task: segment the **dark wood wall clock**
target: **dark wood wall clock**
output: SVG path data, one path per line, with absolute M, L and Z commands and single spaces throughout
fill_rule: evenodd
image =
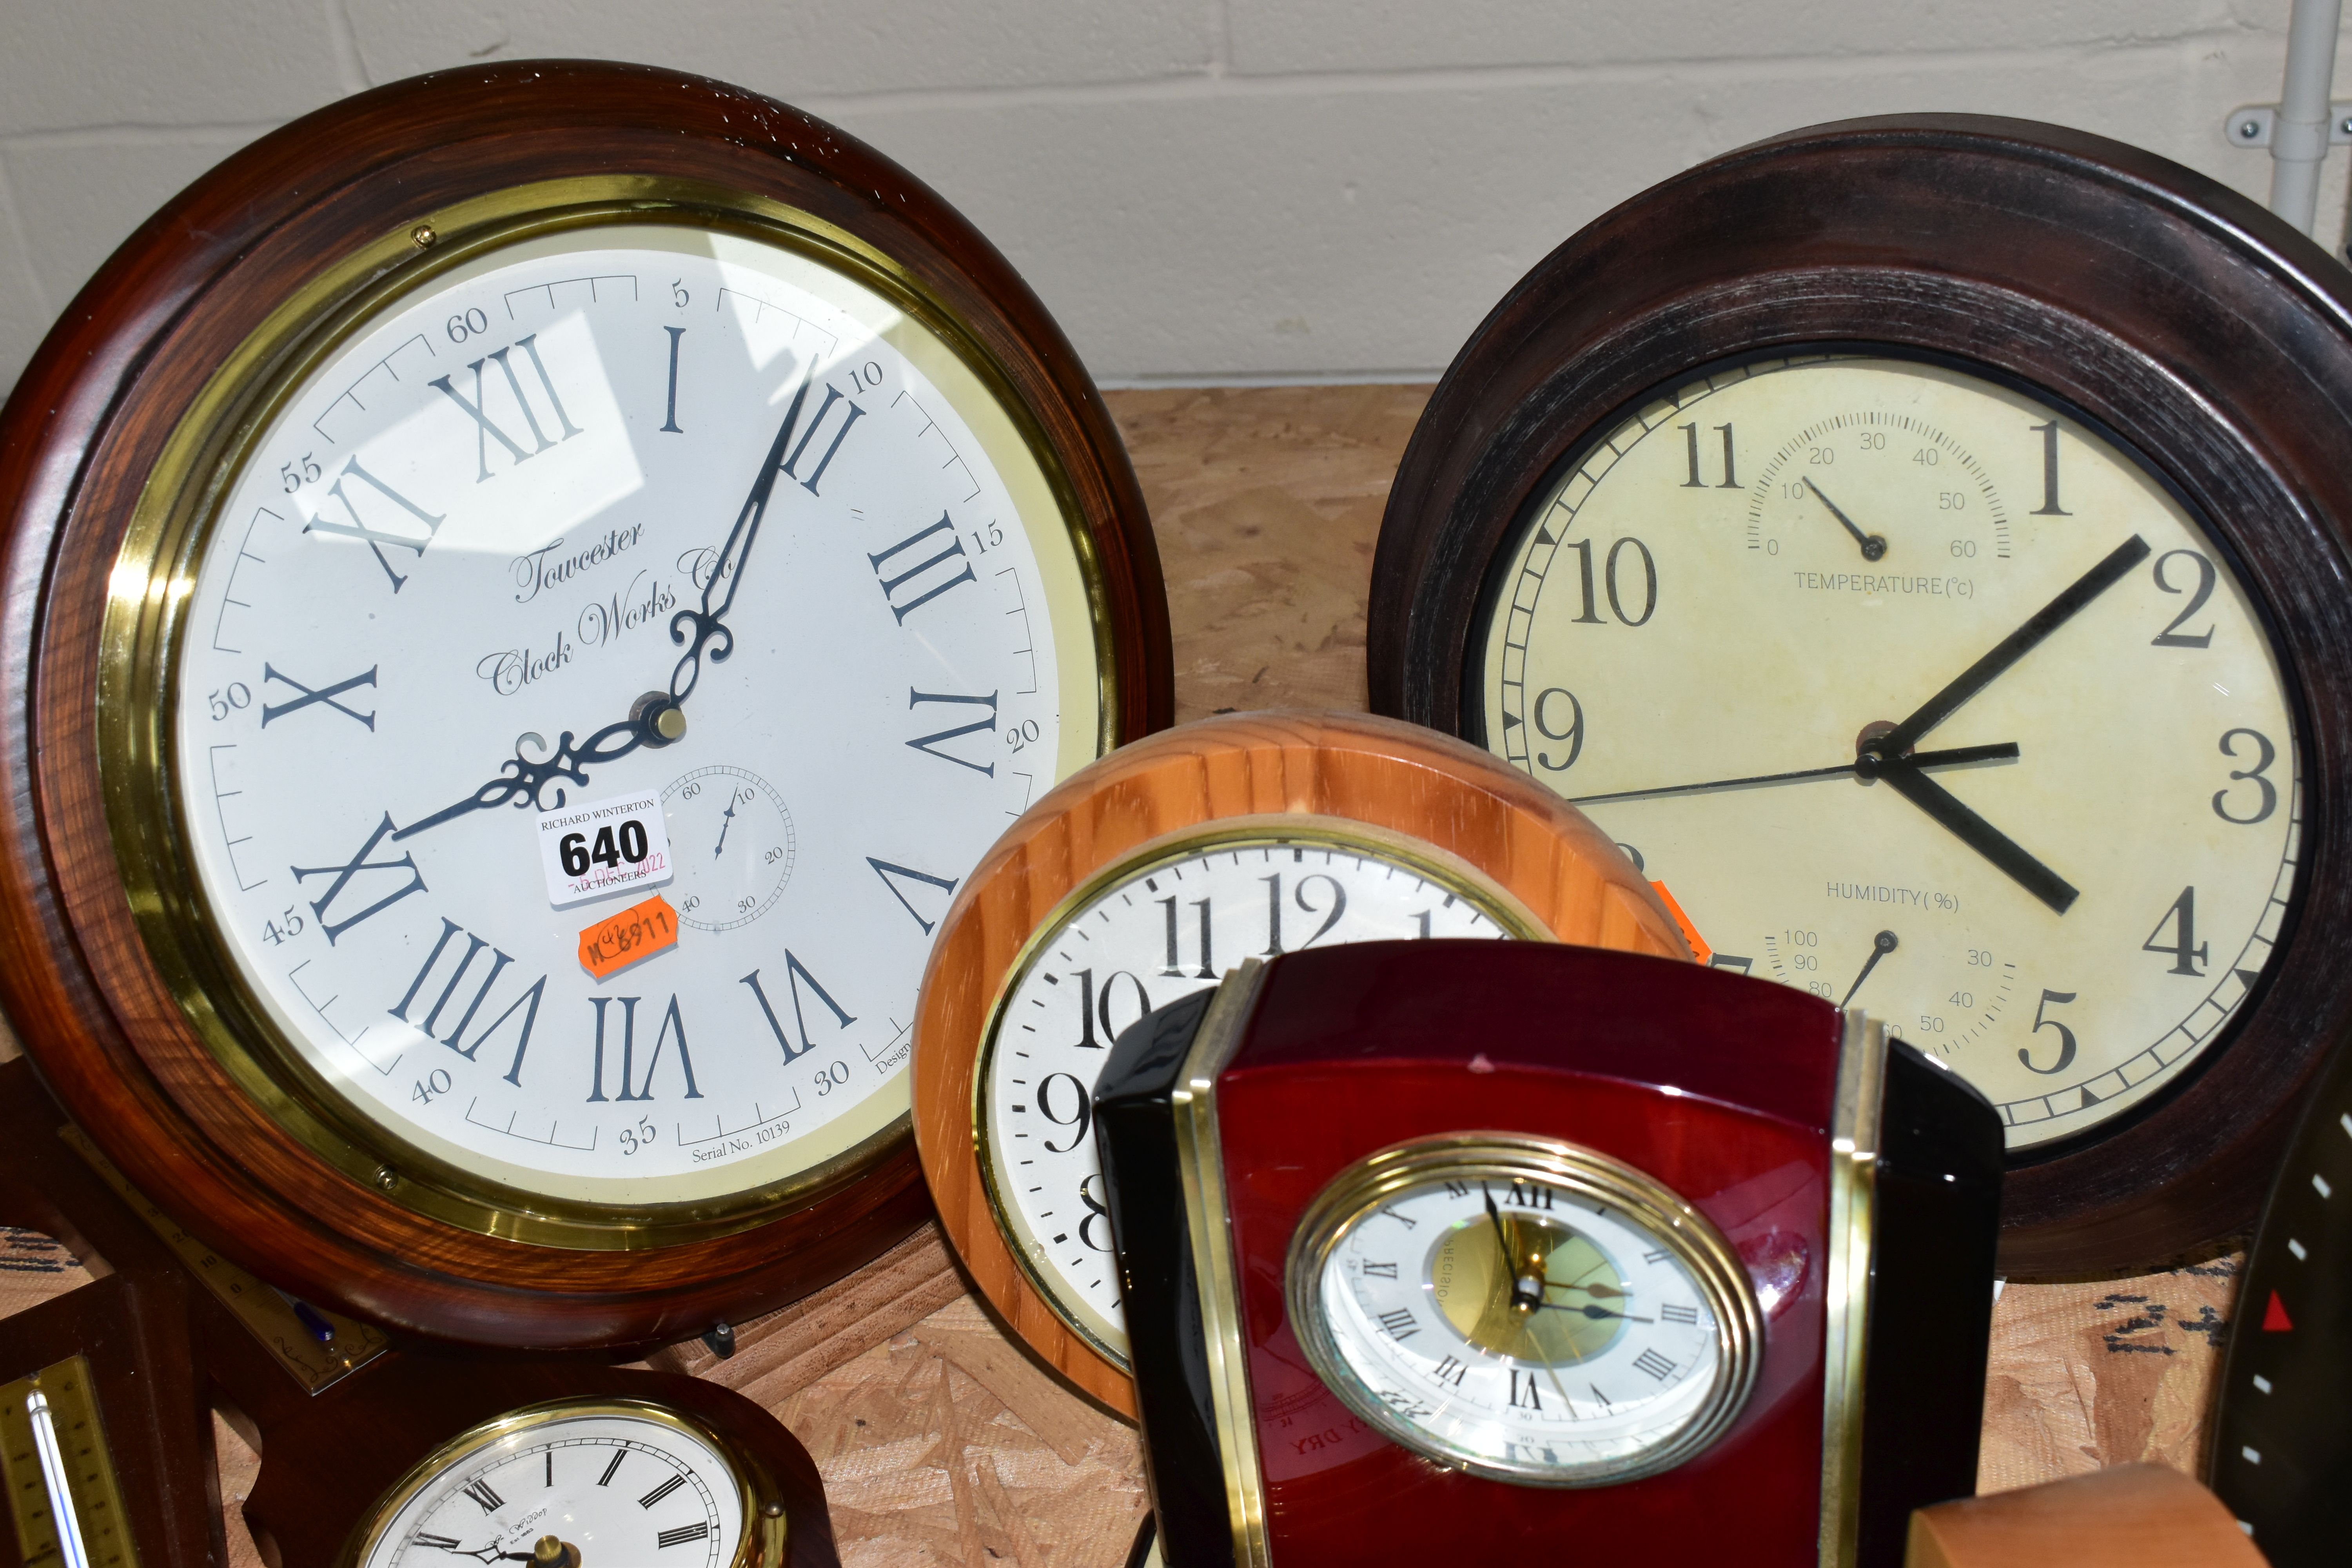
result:
M 1563 941 L 1685 957 L 1679 932 L 1629 862 L 1576 811 L 1475 749 L 1425 729 L 1360 714 L 1280 711 L 1218 717 L 1171 730 L 1094 763 L 1036 803 L 989 852 L 944 920 L 924 984 L 916 1031 L 915 1121 L 924 1168 L 945 1228 L 976 1284 L 1019 1337 L 1078 1386 L 1125 1415 L 1135 1411 L 1122 1302 L 1090 1125 L 1090 1097 L 1114 1037 L 1151 1008 L 1207 987 L 1244 959 L 1362 941 L 1450 937 Z
M 1044 309 L 989 244 L 914 177 L 824 123 L 754 93 L 645 68 L 538 61 L 425 77 L 352 98 L 263 139 L 194 184 L 134 236 L 76 300 L 16 386 L 0 440 L 0 506 L 7 533 L 0 992 L 47 1082 L 110 1157 L 186 1223 L 272 1280 L 396 1326 L 493 1344 L 607 1346 L 678 1337 L 821 1285 L 896 1242 L 927 1209 L 907 1121 L 908 1037 L 919 970 L 947 901 L 999 828 L 1066 773 L 1171 716 L 1165 609 L 1140 494 L 1099 397 Z
M 1864 1006 L 1969 1078 L 2000 1107 L 2011 1157 L 2002 1260 L 2015 1273 L 2109 1269 L 2149 1263 L 2246 1227 L 2319 1052 L 2352 1015 L 2340 984 L 2352 874 L 2345 834 L 2352 602 L 2346 591 L 2352 489 L 2340 458 L 2352 401 L 2352 279 L 2319 248 L 2237 195 L 2162 159 L 2079 132 L 2019 121 L 1941 116 L 1859 121 L 1799 132 L 1725 155 L 1631 200 L 1547 257 L 1496 308 L 1448 371 L 1409 447 L 1382 525 L 1370 618 L 1373 707 L 1470 737 L 1580 805 L 1672 887 L 1715 963 Z

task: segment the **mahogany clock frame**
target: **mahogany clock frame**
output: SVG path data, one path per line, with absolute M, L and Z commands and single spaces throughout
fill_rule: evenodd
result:
M 1383 519 L 1370 595 L 1369 649 L 1371 707 L 1477 741 L 1479 625 L 1499 564 L 1549 475 L 1654 392 L 1715 361 L 1819 349 L 1927 356 L 2025 386 L 2130 450 L 2204 522 L 2257 601 L 2296 711 L 2305 811 L 2301 883 L 2264 980 L 2231 1030 L 2153 1101 L 2066 1142 L 2014 1157 L 2006 1181 L 2001 1265 L 2014 1276 L 2100 1273 L 2153 1266 L 2246 1231 L 2326 1046 L 2352 1026 L 2352 995 L 2338 981 L 2352 958 L 2352 475 L 2343 459 L 2352 416 L 2352 277 L 2317 245 L 2234 192 L 2158 156 L 2082 132 L 2013 120 L 1942 114 L 1858 120 L 1791 132 L 1727 154 L 1652 189 L 1604 216 L 1541 261 L 1490 313 L 1445 374 L 1408 447 Z
M 925 978 L 913 1040 L 916 1138 L 941 1223 L 976 1286 L 1016 1336 L 1074 1384 L 1125 1416 L 1136 1415 L 1133 1382 L 1061 1318 L 1016 1259 L 1000 1227 L 982 1163 L 978 1070 L 992 1016 L 1042 926 L 1065 900 L 1107 871 L 1146 854 L 1181 853 L 1189 839 L 1234 826 L 1362 835 L 1370 850 L 1386 840 L 1465 865 L 1515 898 L 1538 927 L 1566 942 L 1687 959 L 1689 949 L 1656 896 L 1611 839 L 1557 795 L 1475 746 L 1417 726 L 1358 713 L 1276 710 L 1202 720 L 1132 744 L 1074 774 L 1028 809 L 971 874 L 942 921 Z
M 1098 563 L 1096 614 L 1111 644 L 1104 672 L 1122 742 L 1166 726 L 1172 717 L 1172 671 L 1163 587 L 1143 500 L 1108 410 L 1059 329 L 1008 262 L 941 198 L 877 152 L 789 106 L 702 78 L 604 63 L 532 61 L 439 72 L 358 95 L 267 135 L 199 179 L 141 227 L 75 299 L 20 379 L 0 421 L 0 517 L 6 530 L 0 624 L 0 996 L 50 1089 L 119 1167 L 228 1256 L 285 1287 L 412 1331 L 492 1345 L 607 1347 L 669 1341 L 778 1305 L 857 1268 L 908 1234 L 929 1212 L 908 1124 L 878 1163 L 781 1216 L 730 1235 L 645 1250 L 588 1251 L 523 1245 L 424 1217 L 323 1162 L 241 1093 L 189 1026 L 138 937 L 108 833 L 94 730 L 100 625 L 119 543 L 157 455 L 200 389 L 283 300 L 337 264 L 461 201 L 564 176 L 638 174 L 742 192 L 811 214 L 877 248 L 959 317 L 1056 457 Z

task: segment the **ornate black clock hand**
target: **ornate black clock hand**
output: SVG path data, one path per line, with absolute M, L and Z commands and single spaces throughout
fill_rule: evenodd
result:
M 716 859 L 722 853 L 724 841 L 735 813 L 735 805 L 730 797 L 730 802 L 723 815 L 721 832 L 714 847 L 713 856 Z
M 1827 497 L 1809 477 L 1803 482 L 1855 540 L 1865 561 L 1874 562 L 1881 560 L 1886 554 L 1887 543 L 1884 536 L 1866 533 Z
M 1860 769 L 1859 762 L 1807 770 L 1570 797 L 1570 803 L 1579 805 L 1658 797 L 1731 788 L 1763 785 L 1856 773 Z M 1904 760 L 1914 768 L 1953 766 L 1992 761 L 2015 760 L 2021 753 L 2015 742 L 2000 742 L 1918 753 Z
M 663 746 L 684 736 L 683 703 L 698 680 L 702 657 L 708 647 L 712 663 L 723 662 L 733 648 L 733 631 L 723 624 L 780 472 L 786 471 L 840 394 L 831 386 L 800 447 L 786 456 L 813 381 L 814 364 L 804 374 L 729 535 L 709 572 L 699 609 L 680 610 L 673 618 L 671 634 L 674 644 L 692 643 L 675 667 L 667 693 L 649 692 L 635 701 L 628 717 L 603 727 L 576 746 L 572 731 L 562 731 L 555 750 L 545 759 L 530 760 L 519 740 L 515 756 L 499 764 L 499 773 L 477 791 L 436 813 L 394 832 L 397 841 L 472 812 L 508 805 L 543 811 L 561 808 L 568 795 L 559 787 L 551 801 L 544 793 L 560 779 L 584 787 L 589 766 L 617 760 L 644 746 Z M 861 412 L 854 404 L 843 433 Z
M 2151 547 L 2137 534 L 2117 547 L 1905 720 L 1868 745 L 1880 757 L 1903 757 L 1917 741 L 2110 587 L 2119 582 L 2151 553 Z
M 1933 781 L 1919 773 L 1905 760 L 1874 760 L 1873 773 L 2059 914 L 2063 915 L 2079 895 L 2077 889 Z
M 1882 958 L 1897 948 L 1900 941 L 1892 930 L 1882 930 L 1874 940 L 1873 950 L 1838 1005 L 1842 1008 L 1847 1005 Z
M 1526 1304 L 1519 1272 L 1519 1267 L 1499 1213 L 1489 1193 L 1482 1182 L 1481 1195 L 1486 1210 L 1497 1237 L 1501 1258 L 1507 1272 L 1510 1283 L 1510 1305 L 1516 1308 Z

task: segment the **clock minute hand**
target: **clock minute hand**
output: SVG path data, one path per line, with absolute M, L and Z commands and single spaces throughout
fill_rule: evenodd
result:
M 808 363 L 744 503 L 703 584 L 700 607 L 680 610 L 671 620 L 672 643 L 688 647 L 676 665 L 669 686 L 669 701 L 681 705 L 698 684 L 706 649 L 713 664 L 724 662 L 734 647 L 734 631 L 723 624 L 756 541 L 779 474 L 790 474 L 842 394 L 827 384 L 824 400 L 803 431 L 800 424 L 814 379 L 815 363 Z M 832 444 L 835 449 L 863 411 L 854 401 Z M 801 482 L 814 495 L 814 478 Z M 796 431 L 801 436 L 798 447 L 791 446 Z
M 583 787 L 590 782 L 586 767 L 620 759 L 643 746 L 662 746 L 683 737 L 683 703 L 698 681 L 706 647 L 713 663 L 723 662 L 733 647 L 733 631 L 723 624 L 780 472 L 787 472 L 839 394 L 828 384 L 824 402 L 798 447 L 786 456 L 814 380 L 814 362 L 803 375 L 702 591 L 702 608 L 683 610 L 673 617 L 671 634 L 674 644 L 693 643 L 675 667 L 667 692 L 651 692 L 637 700 L 627 717 L 594 731 L 584 743 L 575 745 L 572 731 L 562 731 L 555 750 L 544 760 L 526 757 L 522 740 L 492 779 L 450 805 L 393 833 L 395 842 L 475 811 L 507 805 L 541 810 L 561 809 L 568 796 L 560 787 L 551 801 L 544 793 L 560 779 Z M 863 412 L 854 405 L 841 433 Z
M 2151 553 L 2151 547 L 2137 533 L 2101 560 L 2010 635 L 1889 731 L 1872 742 L 1869 749 L 1883 758 L 1901 758 L 1917 741 L 2136 567 Z

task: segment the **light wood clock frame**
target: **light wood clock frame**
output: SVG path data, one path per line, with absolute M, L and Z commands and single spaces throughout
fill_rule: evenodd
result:
M 974 872 L 943 921 L 926 977 L 917 1025 L 914 1065 L 917 1141 L 941 1221 L 981 1292 L 1027 1346 L 1079 1388 L 1120 1414 L 1134 1415 L 1133 1385 L 1123 1365 L 1057 1310 L 1008 1242 L 983 1161 L 983 1058 L 1005 998 L 1043 935 L 1135 866 L 1244 836 L 1302 832 L 1423 866 L 1484 890 L 1515 934 L 1678 957 L 1689 952 L 1664 906 L 1613 843 L 1555 795 L 1467 744 L 1419 727 L 1360 714 L 1276 711 L 1207 719 L 1130 745 L 1074 775 L 1023 815 Z

